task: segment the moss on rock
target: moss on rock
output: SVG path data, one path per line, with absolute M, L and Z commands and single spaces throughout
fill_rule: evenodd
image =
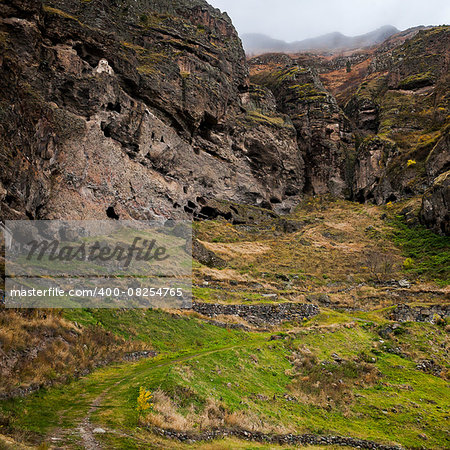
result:
M 435 81 L 435 78 L 431 72 L 425 72 L 409 76 L 400 81 L 399 85 L 399 89 L 410 90 L 421 88 L 427 86 L 433 85 Z

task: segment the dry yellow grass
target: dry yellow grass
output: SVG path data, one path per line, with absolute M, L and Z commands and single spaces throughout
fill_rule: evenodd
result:
M 349 307 L 383 307 L 399 302 L 400 289 L 394 289 L 381 285 L 392 280 L 399 280 L 405 277 L 402 269 L 404 258 L 389 236 L 390 227 L 382 218 L 384 210 L 380 207 L 324 198 L 308 198 L 287 218 L 303 224 L 297 232 L 285 233 L 278 230 L 274 221 L 260 226 L 235 226 L 223 221 L 198 223 L 196 232 L 203 245 L 226 261 L 227 267 L 221 270 L 202 267 L 195 268 L 194 281 L 197 285 L 217 289 L 217 295 L 211 291 L 211 301 L 227 302 L 222 290 L 230 292 L 230 299 L 238 300 L 235 292 L 242 292 L 244 297 L 252 297 L 243 293 L 278 293 L 278 301 L 307 301 L 310 294 L 327 294 L 332 304 Z M 427 294 L 421 291 L 419 301 L 426 301 Z M 419 283 L 414 289 L 421 289 Z M 265 300 L 261 297 L 255 301 Z
M 142 425 L 146 426 L 163 428 L 187 432 L 197 432 L 214 428 L 241 428 L 253 431 L 258 431 L 268 433 L 288 433 L 294 431 L 286 427 L 273 426 L 255 413 L 250 411 L 237 411 L 231 412 L 227 411 L 221 403 L 213 398 L 209 398 L 201 412 L 196 412 L 192 405 L 187 414 L 183 415 L 178 412 L 179 406 L 166 393 L 159 389 L 154 392 L 153 400 L 154 404 L 153 411 L 143 418 L 141 420 Z
M 75 373 L 94 368 L 95 364 L 102 360 L 114 360 L 121 357 L 124 351 L 133 351 L 142 349 L 143 343 L 139 342 L 129 342 L 98 327 L 84 327 L 78 326 L 62 317 L 60 311 L 46 310 L 15 310 L 2 308 L 0 312 L 0 393 L 6 393 L 16 388 L 26 388 L 33 385 L 39 386 L 52 381 L 64 380 Z
M 198 275 L 199 278 L 203 279 L 207 277 L 217 281 L 223 281 L 228 282 L 230 281 L 248 283 L 257 281 L 248 274 L 240 274 L 237 270 L 227 268 L 222 270 L 211 268 L 206 267 L 202 267 L 194 270 L 194 276 Z
M 26 450 L 31 449 L 37 447 L 32 447 L 18 442 L 11 438 L 3 435 L 0 435 L 0 449 L 5 450 Z
M 231 259 L 235 258 L 244 257 L 249 260 L 254 259 L 258 255 L 266 253 L 271 251 L 271 247 L 262 243 L 256 242 L 248 242 L 226 243 L 210 243 L 202 241 L 200 242 L 208 249 L 220 255 Z

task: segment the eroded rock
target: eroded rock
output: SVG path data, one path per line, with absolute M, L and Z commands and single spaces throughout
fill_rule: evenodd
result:
M 421 221 L 427 226 L 437 233 L 448 235 L 450 234 L 450 171 L 448 171 L 437 177 L 432 186 L 424 195 L 422 203 L 422 208 L 420 214 Z
M 3 197 L 2 214 L 5 218 L 107 218 L 112 207 L 116 218 L 190 217 L 208 199 L 222 199 L 250 205 L 259 205 L 282 212 L 288 211 L 298 202 L 304 183 L 303 160 L 298 151 L 296 131 L 289 119 L 277 113 L 271 93 L 249 88 L 248 69 L 240 41 L 229 17 L 200 0 L 130 2 L 125 13 L 114 3 L 81 2 L 73 0 L 56 0 L 43 7 L 40 3 L 14 0 L 1 7 L 2 57 L 1 75 L 0 148 L 21 150 L 3 153 L 1 182 L 7 192 Z

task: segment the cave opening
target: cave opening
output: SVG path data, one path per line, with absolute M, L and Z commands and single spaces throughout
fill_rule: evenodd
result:
M 110 111 L 114 111 L 120 113 L 121 113 L 122 108 L 120 103 L 118 102 L 115 103 L 109 102 L 107 106 L 107 110 Z
M 111 206 L 106 209 L 106 214 L 108 218 L 115 220 L 119 220 L 120 217 L 119 216 L 116 212 L 113 206 Z

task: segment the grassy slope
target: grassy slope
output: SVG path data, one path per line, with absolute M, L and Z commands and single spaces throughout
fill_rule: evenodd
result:
M 155 437 L 137 427 L 136 399 L 139 387 L 144 386 L 152 391 L 160 390 L 172 399 L 175 409 L 165 415 L 166 425 L 179 414 L 190 417 L 189 426 L 194 430 L 201 429 L 203 412 L 212 400 L 229 413 L 244 412 L 253 427 L 282 432 L 336 433 L 386 442 L 397 442 L 409 447 L 422 445 L 425 435 L 427 448 L 443 448 L 449 445 L 445 433 L 447 409 L 450 400 L 447 383 L 444 379 L 416 370 L 414 361 L 426 353 L 445 365 L 445 332 L 436 325 L 405 324 L 397 335 L 382 339 L 378 333 L 380 325 L 373 321 L 380 316 L 380 323 L 389 323 L 383 316 L 372 313 L 367 320 L 362 312 L 358 317 L 333 312 L 322 315 L 307 323 L 297 325 L 296 333 L 284 340 L 270 342 L 266 333 L 238 333 L 205 325 L 193 319 L 175 319 L 167 315 L 158 316 L 159 321 L 178 329 L 178 344 L 186 338 L 187 348 L 182 349 L 183 356 L 166 355 L 155 359 L 105 368 L 81 380 L 59 389 L 51 389 L 21 400 L 2 403 L 2 415 L 11 418 L 10 427 L 17 432 L 36 433 L 36 441 L 59 434 L 54 428 L 68 429 L 67 444 L 78 439 L 76 428 L 96 397 L 103 393 L 102 405 L 92 414 L 92 421 L 108 429 L 118 430 L 132 437 L 125 438 L 136 445 L 140 438 L 151 442 Z M 354 380 L 332 363 L 322 370 L 310 369 L 295 372 L 290 354 L 306 347 L 319 361 L 332 361 L 333 352 L 358 367 L 363 353 L 377 375 L 367 383 L 358 378 Z M 341 397 L 328 398 L 322 395 L 327 383 L 338 382 L 343 378 L 346 389 Z M 189 340 L 191 332 L 202 334 L 202 339 L 209 343 L 200 350 Z M 306 379 L 309 375 L 325 384 L 313 389 Z M 330 324 L 330 315 L 340 315 L 340 325 Z M 400 348 L 401 356 L 391 353 L 394 348 Z M 285 395 L 298 400 L 287 401 Z
M 234 226 L 222 221 L 198 223 L 196 231 L 198 237 L 209 249 L 228 262 L 228 267 L 222 271 L 199 266 L 195 268 L 195 294 L 200 300 L 225 303 L 260 302 L 275 301 L 266 295 L 275 292 L 278 296 L 277 301 L 289 300 L 300 301 L 316 299 L 317 295 L 327 294 L 334 305 L 370 308 L 398 303 L 398 297 L 390 288 L 383 288 L 382 283 L 407 278 L 415 282 L 414 297 L 416 302 L 427 302 L 432 297 L 421 292 L 423 287 L 431 285 L 444 287 L 450 283 L 449 255 L 450 241 L 449 237 L 440 237 L 421 227 L 409 228 L 396 216 L 398 208 L 364 205 L 338 200 L 316 198 L 306 200 L 289 219 L 299 225 L 299 232 L 283 233 L 276 230 L 274 223 L 269 222 L 262 226 Z M 408 302 L 411 297 L 406 295 L 403 301 Z M 387 214 L 387 220 L 381 218 Z M 404 264 L 410 258 L 409 265 Z
M 144 422 L 200 430 L 212 425 L 236 426 L 278 432 L 334 433 L 385 442 L 396 442 L 408 447 L 444 448 L 449 446 L 446 421 L 450 401 L 446 379 L 448 338 L 443 326 L 427 324 L 404 324 L 387 336 L 382 331 L 389 323 L 389 305 L 398 302 L 398 294 L 387 293 L 386 288 L 372 282 L 376 277 L 399 278 L 405 276 L 404 259 L 410 257 L 425 270 L 405 274 L 415 279 L 417 289 L 401 300 L 416 302 L 442 301 L 438 291 L 429 281 L 443 282 L 446 274 L 435 270 L 434 257 L 445 256 L 448 242 L 421 232 L 399 243 L 408 252 L 403 255 L 392 239 L 405 231 L 400 223 L 380 220 L 383 209 L 337 201 L 311 200 L 290 219 L 304 223 L 297 233 L 280 233 L 270 225 L 257 228 L 233 226 L 224 222 L 205 222 L 197 225 L 198 237 L 229 263 L 222 271 L 196 265 L 197 296 L 207 301 L 264 302 L 275 301 L 264 294 L 277 291 L 278 299 L 304 300 L 311 295 L 327 293 L 331 299 L 344 304 L 350 298 L 353 306 L 373 306 L 366 311 L 346 312 L 323 308 L 321 315 L 307 322 L 282 324 L 277 331 L 286 339 L 269 341 L 270 333 L 243 332 L 219 328 L 189 315 L 182 316 L 158 311 L 77 310 L 64 312 L 64 319 L 84 329 L 97 328 L 126 342 L 136 342 L 143 348 L 153 348 L 160 353 L 155 359 L 106 367 L 63 387 L 43 390 L 26 398 L 0 403 L 0 433 L 35 443 L 50 442 L 50 437 L 59 437 L 68 448 L 79 448 L 80 442 L 78 427 L 88 413 L 93 401 L 101 395 L 101 405 L 92 412 L 91 422 L 119 433 L 97 436 L 108 447 L 147 448 L 150 444 L 160 448 L 180 448 L 182 444 L 157 437 L 138 425 L 136 401 L 140 385 L 156 393 L 154 410 Z M 388 274 L 379 268 L 367 269 L 367 248 L 375 254 L 380 248 L 396 262 Z M 443 378 L 416 370 L 417 361 L 429 357 L 444 368 Z M 232 439 L 201 445 L 205 448 L 250 448 L 245 444 Z M 428 285 L 434 289 L 433 297 L 420 291 Z M 337 353 L 344 361 L 333 363 L 333 353 Z M 336 286 L 340 289 L 353 288 L 344 294 L 336 293 Z M 251 443 L 252 448 L 269 448 Z
M 395 217 L 391 222 L 394 229 L 393 234 L 394 242 L 400 246 L 407 257 L 412 259 L 411 264 L 405 267 L 408 274 L 419 276 L 424 276 L 436 280 L 439 284 L 444 285 L 450 284 L 450 277 L 449 273 L 450 261 L 450 241 L 448 237 L 437 235 L 424 227 L 419 225 L 412 227 L 405 224 L 401 217 Z
M 91 323 L 100 323 L 106 330 L 111 331 L 127 339 L 133 338 L 147 343 L 161 355 L 168 354 L 172 356 L 181 355 L 187 352 L 212 348 L 225 344 L 230 345 L 240 342 L 242 333 L 236 332 L 231 333 L 224 329 L 174 314 L 170 314 L 160 311 L 136 310 L 88 310 L 69 310 L 65 312 L 65 316 L 84 325 Z

